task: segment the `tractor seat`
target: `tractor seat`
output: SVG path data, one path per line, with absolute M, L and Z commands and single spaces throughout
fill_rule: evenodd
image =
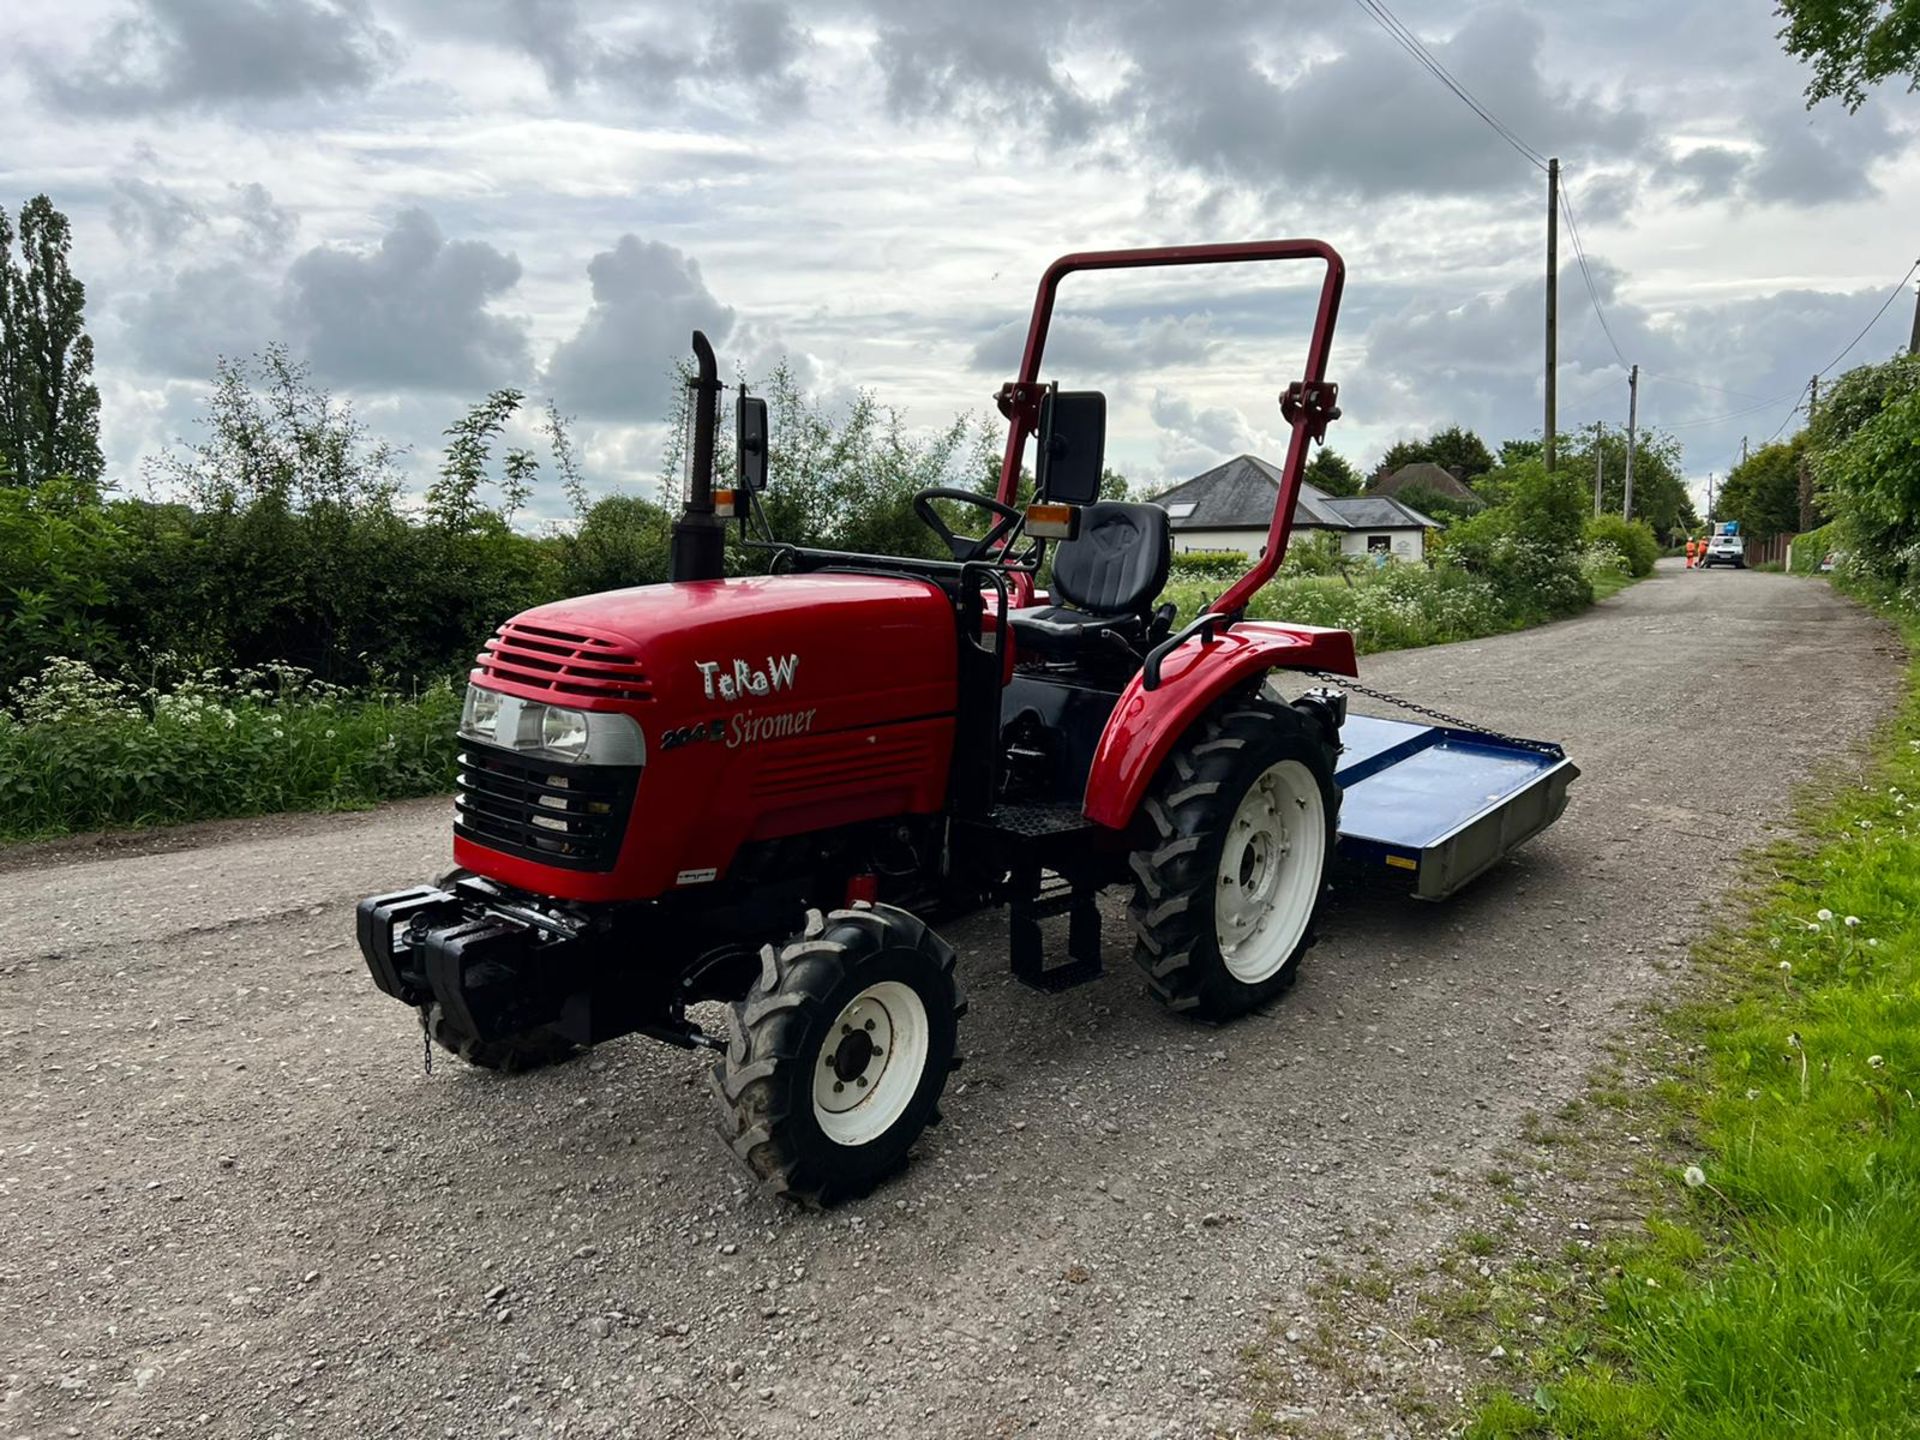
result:
M 1055 596 L 1069 603 L 1013 611 L 1012 628 L 1020 653 L 1046 658 L 1072 658 L 1087 647 L 1120 642 L 1136 652 L 1145 649 L 1153 604 L 1167 580 L 1172 556 L 1167 512 L 1158 505 L 1102 502 L 1083 508 L 1078 538 L 1058 544 L 1054 552 L 1051 586 Z

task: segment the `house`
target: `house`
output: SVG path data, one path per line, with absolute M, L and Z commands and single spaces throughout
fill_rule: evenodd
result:
M 1168 511 L 1175 552 L 1232 550 L 1253 556 L 1263 552 L 1281 481 L 1281 469 L 1256 457 L 1243 454 L 1151 499 Z M 1437 522 L 1394 499 L 1376 496 L 1334 497 L 1302 481 L 1293 516 L 1294 533 L 1330 532 L 1339 535 L 1342 552 L 1354 556 L 1385 553 L 1398 560 L 1424 560 L 1427 531 L 1440 529 Z
M 1486 502 L 1457 475 L 1433 462 L 1422 461 L 1409 464 L 1389 474 L 1378 476 L 1368 484 L 1364 492 L 1369 497 L 1396 497 L 1408 489 L 1422 491 L 1472 509 L 1482 508 Z

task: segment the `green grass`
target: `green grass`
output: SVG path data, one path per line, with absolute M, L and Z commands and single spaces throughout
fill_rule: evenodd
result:
M 42 838 L 112 826 L 142 826 L 301 809 L 361 808 L 385 799 L 442 792 L 452 787 L 460 696 L 444 683 L 414 696 L 355 694 L 320 685 L 285 667 L 222 678 L 201 676 L 165 689 L 142 690 L 97 676 L 80 662 L 59 662 L 38 682 L 20 686 L 18 717 L 0 711 L 0 842 Z
M 1607 599 L 1632 585 L 1640 578 L 1617 570 L 1602 570 L 1589 575 L 1596 601 Z
M 1349 581 L 1337 575 L 1282 575 L 1257 592 L 1248 606 L 1248 617 L 1349 629 L 1361 654 L 1482 638 L 1521 629 L 1574 613 L 1590 602 L 1587 592 L 1570 590 L 1558 603 L 1545 603 L 1486 577 L 1443 565 L 1430 569 L 1408 563 L 1361 570 Z M 1191 617 L 1226 587 L 1219 579 L 1176 578 L 1165 588 L 1164 598 L 1175 602 L 1183 619 Z M 1612 565 L 1594 565 L 1584 571 L 1593 599 L 1605 598 L 1633 584 L 1635 579 Z
M 1746 924 L 1707 947 L 1715 995 L 1673 1011 L 1664 1021 L 1696 1062 L 1663 1087 L 1680 1134 L 1694 1136 L 1694 1159 L 1663 1176 L 1664 1213 L 1650 1216 L 1644 1238 L 1610 1257 L 1619 1268 L 1587 1304 L 1562 1307 L 1534 1390 L 1486 1398 L 1467 1433 L 1474 1437 L 1566 1436 L 1589 1440 L 1731 1440 L 1766 1436 L 1891 1437 L 1920 1433 L 1920 954 L 1920 675 L 1910 665 L 1904 706 L 1883 740 L 1868 778 L 1803 814 L 1803 843 L 1767 852 L 1760 870 L 1769 875 Z M 1910 644 L 1920 637 L 1920 622 L 1901 616 Z

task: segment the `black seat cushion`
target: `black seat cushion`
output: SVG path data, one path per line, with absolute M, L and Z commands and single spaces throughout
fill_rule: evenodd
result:
M 1149 622 L 1149 610 L 1166 581 L 1172 556 L 1167 512 L 1155 505 L 1102 502 L 1084 508 L 1078 538 L 1058 545 L 1053 559 L 1052 590 L 1066 604 L 1013 611 L 1012 628 L 1022 651 L 1049 657 L 1069 656 L 1091 645 L 1109 646 L 1116 640 L 1137 651 L 1143 645 Z
M 1171 557 L 1171 540 L 1167 512 L 1158 505 L 1102 502 L 1084 508 L 1078 538 L 1060 544 L 1054 552 L 1052 586 L 1055 593 L 1073 607 L 1098 615 L 1146 614 L 1167 580 Z
M 1109 637 L 1125 642 L 1130 648 L 1139 649 L 1146 631 L 1147 621 L 1138 614 L 1104 616 L 1059 606 L 1047 606 L 1013 611 L 1013 630 L 1021 653 L 1054 658 L 1072 656 L 1091 644 L 1111 644 Z

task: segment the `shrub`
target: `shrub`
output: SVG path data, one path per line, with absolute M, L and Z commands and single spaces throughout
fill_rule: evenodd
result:
M 1817 574 L 1826 556 L 1840 548 L 1841 526 L 1837 520 L 1816 529 L 1802 533 L 1793 542 L 1791 552 L 1792 572 L 1798 574 Z
M 1643 520 L 1628 521 L 1614 513 L 1589 517 L 1583 526 L 1589 550 L 1596 545 L 1610 545 L 1626 562 L 1626 572 L 1639 579 L 1651 574 L 1660 553 L 1659 542 L 1651 526 Z
M 1229 583 L 1247 572 L 1253 561 L 1247 553 L 1230 550 L 1193 550 L 1173 554 L 1170 575 L 1176 579 L 1215 580 Z
M 101 675 L 83 661 L 57 660 L 16 688 L 14 714 L 0 711 L 0 838 L 15 839 L 116 825 L 165 823 L 296 809 L 355 808 L 392 798 L 442 792 L 452 787 L 460 696 L 444 681 L 409 697 L 388 691 L 355 695 L 314 680 L 310 673 L 288 665 L 196 674 L 145 689 Z

